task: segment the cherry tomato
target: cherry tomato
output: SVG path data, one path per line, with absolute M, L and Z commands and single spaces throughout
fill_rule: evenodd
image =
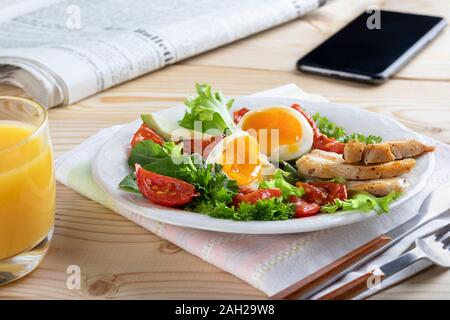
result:
M 151 140 L 156 143 L 162 145 L 165 141 L 157 134 L 144 123 L 143 123 L 133 136 L 131 143 L 132 147 L 133 147 L 140 142 L 146 140 Z
M 254 192 L 255 190 L 251 188 L 245 187 L 240 187 L 239 190 L 239 194 L 248 194 Z
M 250 110 L 244 107 L 240 109 L 233 112 L 233 119 L 235 124 L 239 123 L 242 118 L 246 113 L 250 111 Z
M 328 195 L 327 199 L 327 203 L 333 202 L 336 199 L 344 200 L 347 199 L 347 190 L 345 185 L 339 183 L 327 182 L 311 182 L 310 185 L 317 187 L 322 188 L 327 191 Z
M 136 178 L 138 187 L 142 195 L 147 199 L 153 203 L 169 207 L 174 207 L 183 205 L 189 203 L 192 199 L 194 197 L 198 195 L 194 186 L 184 181 L 170 177 L 157 174 L 153 172 L 143 169 L 140 165 L 136 164 Z
M 301 182 L 297 182 L 296 186 L 300 187 L 304 187 L 302 188 L 306 191 L 302 198 L 308 203 L 315 203 L 319 205 L 322 205 L 327 203 L 328 195 L 327 191 L 324 189 L 320 187 L 315 186 L 311 184 Z
M 315 123 L 313 119 L 305 112 L 301 106 L 297 104 L 293 104 L 291 107 L 299 112 L 306 118 L 308 122 L 311 126 L 313 130 L 314 137 L 313 138 L 313 147 L 316 149 L 343 154 L 344 150 L 345 144 L 337 141 L 333 138 L 328 137 L 320 132 Z
M 324 150 L 325 151 L 334 152 L 339 154 L 343 154 L 344 150 L 345 144 L 337 141 L 333 138 L 330 138 L 325 135 L 321 134 L 318 134 L 318 135 L 314 137 L 313 146 L 316 149 Z
M 245 193 L 240 193 L 234 197 L 234 203 L 237 205 L 242 202 L 253 204 L 262 199 L 267 199 L 275 197 L 280 197 L 282 193 L 280 189 L 276 188 L 270 188 L 266 189 L 260 189 L 250 192 L 243 194 Z
M 215 136 L 213 137 L 201 140 L 197 139 L 191 139 L 183 140 L 183 152 L 184 154 L 188 154 L 197 153 L 201 155 L 205 158 L 207 158 L 207 157 L 214 147 L 219 141 L 223 139 L 223 136 Z
M 296 208 L 295 217 L 298 218 L 307 217 L 315 215 L 320 211 L 320 205 L 319 205 L 315 203 L 308 203 L 296 196 L 293 195 L 288 198 L 288 201 L 295 204 Z
M 310 115 L 306 113 L 306 111 L 298 104 L 294 104 L 290 106 L 292 107 L 291 108 L 301 113 L 306 119 L 312 128 L 314 133 L 318 132 L 318 128 L 317 128 L 316 124 Z

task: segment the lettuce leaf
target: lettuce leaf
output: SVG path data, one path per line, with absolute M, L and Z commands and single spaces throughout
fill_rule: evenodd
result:
M 278 188 L 281 190 L 283 199 L 287 199 L 289 196 L 294 195 L 300 197 L 304 195 L 304 189 L 295 186 L 291 184 L 285 180 L 285 175 L 290 175 L 281 169 L 277 169 L 273 175 L 272 179 L 261 182 L 259 188 L 263 189 L 264 188 Z
M 387 195 L 383 197 L 376 197 L 365 192 L 361 192 L 357 193 L 348 199 L 344 200 L 335 199 L 333 203 L 328 204 L 321 207 L 321 212 L 326 213 L 334 213 L 340 210 L 344 211 L 353 210 L 357 210 L 367 212 L 375 209 L 378 215 L 389 211 L 389 206 L 394 200 L 398 198 L 401 194 L 400 192 L 393 191 Z
M 321 116 L 320 113 L 315 113 L 313 116 L 313 120 L 314 120 L 318 128 L 321 133 L 326 135 L 327 137 L 334 138 L 339 141 L 345 143 L 349 141 L 358 141 L 366 144 L 379 143 L 383 140 L 380 136 L 370 135 L 366 136 L 360 133 L 353 133 L 348 135 L 343 127 L 338 126 L 332 122 L 326 117 Z
M 232 117 L 230 113 L 230 109 L 235 99 L 233 99 L 226 101 L 225 97 L 219 92 L 213 93 L 209 84 L 196 84 L 197 96 L 187 98 L 184 102 L 188 109 L 185 113 L 183 119 L 179 121 L 180 126 L 189 129 L 195 130 L 195 122 L 198 121 L 202 123 L 202 132 L 212 129 L 218 129 L 222 134 L 226 130 L 233 131 L 235 127 Z

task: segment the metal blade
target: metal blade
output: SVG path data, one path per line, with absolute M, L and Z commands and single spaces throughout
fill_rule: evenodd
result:
M 409 220 L 397 227 L 392 229 L 385 234 L 389 236 L 393 239 L 402 238 L 408 234 L 419 228 L 428 222 L 436 218 L 446 212 L 450 210 L 450 182 L 442 186 L 438 187 L 427 196 L 421 206 L 418 214 Z
M 309 298 L 318 292 L 350 272 L 356 269 L 365 263 L 371 260 L 391 247 L 413 231 L 416 230 L 428 222 L 447 212 L 450 212 L 450 183 L 447 183 L 433 190 L 425 199 L 421 206 L 418 214 L 399 226 L 392 229 L 385 234 L 393 240 L 388 243 L 347 268 L 321 284 L 316 286 L 308 291 L 302 298 L 304 299 Z
M 384 280 L 404 269 L 422 257 L 422 251 L 418 248 L 413 249 L 407 252 L 395 259 L 379 267 L 379 270 L 381 270 L 385 276 Z

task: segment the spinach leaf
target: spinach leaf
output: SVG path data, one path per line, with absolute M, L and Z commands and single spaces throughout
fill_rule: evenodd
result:
M 154 162 L 161 159 L 174 158 L 180 157 L 181 155 L 182 144 L 176 144 L 173 142 L 166 142 L 162 145 L 156 143 L 150 140 L 144 140 L 134 146 L 131 152 L 128 160 L 128 164 L 132 167 L 137 163 L 143 166 Z

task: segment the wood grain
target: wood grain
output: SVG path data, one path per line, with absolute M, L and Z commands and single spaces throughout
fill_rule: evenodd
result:
M 194 82 L 207 82 L 231 96 L 248 94 L 288 83 L 295 83 L 306 91 L 322 94 L 334 102 L 352 104 L 394 117 L 412 129 L 450 144 L 450 36 L 449 28 L 390 81 L 380 86 L 371 86 L 301 74 L 295 71 L 295 61 L 373 3 L 388 9 L 447 16 L 450 21 L 450 3 L 446 1 L 420 0 L 412 1 L 336 0 L 306 17 L 144 76 L 70 106 L 50 110 L 50 123 L 55 156 L 69 150 L 102 128 L 136 119 L 141 112 L 171 107 L 180 103 L 192 91 Z M 0 288 L 0 299 L 18 298 L 25 299 L 35 298 L 104 299 L 161 298 L 193 299 L 198 298 L 243 298 L 256 299 L 265 298 L 262 293 L 240 280 L 197 258 L 58 183 L 56 230 L 51 249 L 41 266 L 32 274 L 17 282 Z M 410 298 L 437 299 L 450 298 L 450 273 L 433 268 L 403 283 L 376 295 L 375 299 L 397 299 Z M 66 289 L 67 267 L 73 264 L 81 266 L 83 278 L 81 291 Z M 22 91 L 8 86 L 0 86 L 0 95 L 20 95 Z

